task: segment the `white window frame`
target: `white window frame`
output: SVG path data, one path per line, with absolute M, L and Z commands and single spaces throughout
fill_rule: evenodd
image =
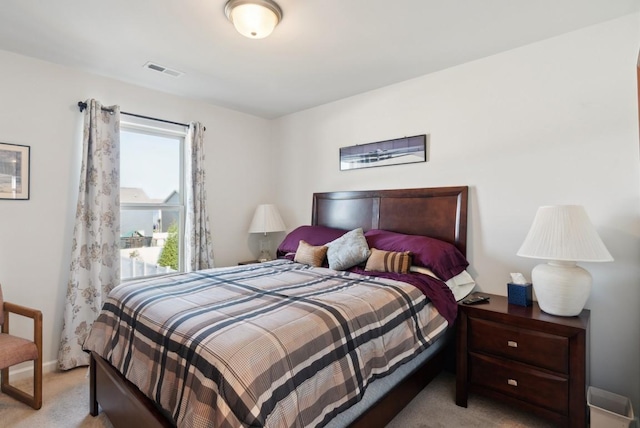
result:
M 125 131 L 157 136 L 178 137 L 179 141 L 179 203 L 175 204 L 165 203 L 161 204 L 139 203 L 120 203 L 120 210 L 157 210 L 168 209 L 178 211 L 179 230 L 178 237 L 179 248 L 178 269 L 179 272 L 185 272 L 186 266 L 185 250 L 186 202 L 185 163 L 185 155 L 186 139 L 188 132 L 188 127 L 180 125 L 161 122 L 131 116 L 133 117 L 122 117 L 120 123 L 120 131 Z M 162 275 L 161 273 L 154 275 L 146 275 L 138 276 L 122 279 L 122 282 L 130 281 Z

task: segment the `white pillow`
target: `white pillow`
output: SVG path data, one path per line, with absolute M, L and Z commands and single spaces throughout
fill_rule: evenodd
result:
M 444 283 L 451 289 L 451 290 L 457 302 L 463 299 L 471 293 L 476 284 L 470 274 L 465 270 Z M 430 269 L 418 266 L 411 266 L 410 271 L 428 275 L 434 278 L 439 279 Z
M 362 228 L 358 228 L 346 233 L 342 236 L 324 245 L 328 246 L 327 256 L 329 267 L 334 270 L 346 270 L 367 260 L 370 255 L 370 251 Z

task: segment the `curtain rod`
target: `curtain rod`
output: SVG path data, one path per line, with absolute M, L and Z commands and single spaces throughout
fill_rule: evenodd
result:
M 161 119 L 142 115 L 131 113 L 120 111 L 121 114 L 135 117 L 145 119 L 171 124 L 187 127 L 189 127 L 189 124 L 182 123 Z M 83 112 L 87 107 L 87 103 L 79 100 L 78 105 L 80 112 Z M 104 111 L 111 111 L 110 109 L 103 107 L 100 108 Z M 203 130 L 206 131 L 206 127 L 203 127 Z

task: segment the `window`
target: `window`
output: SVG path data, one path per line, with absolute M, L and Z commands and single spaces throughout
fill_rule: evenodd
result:
M 183 155 L 187 127 L 140 119 L 131 120 L 122 118 L 120 134 L 120 245 L 121 276 L 123 280 L 177 271 L 184 271 L 183 251 L 184 221 L 185 212 L 184 203 Z

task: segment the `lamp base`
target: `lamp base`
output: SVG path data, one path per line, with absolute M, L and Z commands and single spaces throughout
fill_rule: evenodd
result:
M 541 310 L 552 315 L 565 316 L 575 316 L 580 314 L 590 294 L 592 281 L 591 273 L 578 266 L 574 262 L 552 261 L 545 264 L 537 265 L 532 271 L 532 277 L 533 287 Z
M 258 260 L 260 263 L 269 261 L 273 260 L 273 259 L 269 251 L 267 250 L 262 250 L 258 257 Z
M 260 249 L 260 253 L 258 257 L 258 261 L 260 262 L 264 262 L 273 260 L 273 257 L 271 256 L 270 247 L 270 242 L 268 238 L 267 239 L 266 235 L 266 233 L 264 238 L 260 239 L 259 245 Z

